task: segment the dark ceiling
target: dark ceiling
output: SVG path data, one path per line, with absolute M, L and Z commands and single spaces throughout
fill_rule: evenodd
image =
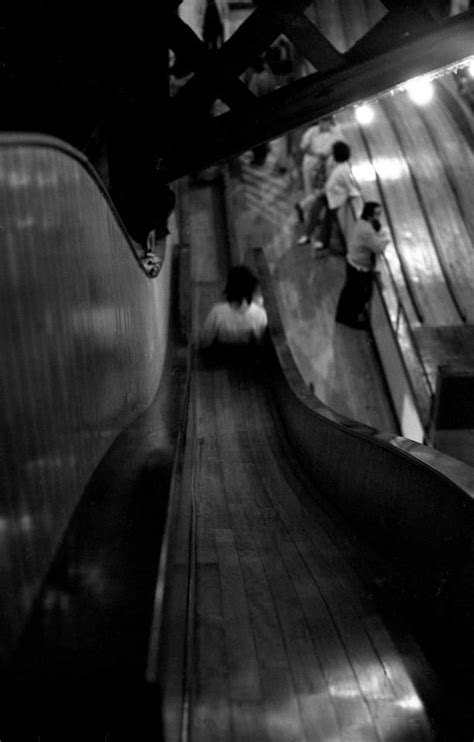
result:
M 255 0 L 247 18 L 219 48 L 210 48 L 179 16 L 179 0 L 163 0 L 155 6 L 148 6 L 133 14 L 127 6 L 102 17 L 87 6 L 63 7 L 61 15 L 38 7 L 25 15 L 18 12 L 0 13 L 0 89 L 2 93 L 1 129 L 5 131 L 36 131 L 62 138 L 86 153 L 102 176 L 131 233 L 155 207 L 159 188 L 183 175 L 227 159 L 258 144 L 364 98 L 373 96 L 417 75 L 454 63 L 472 53 L 474 30 L 473 10 L 449 19 L 444 0 Z M 257 97 L 246 84 L 246 72 L 282 37 L 290 47 L 297 64 L 279 88 Z M 349 42 L 342 46 L 335 41 L 341 16 L 352 26 Z M 174 56 L 179 85 L 176 94 L 170 97 L 170 49 Z M 225 112 L 216 116 L 216 100 Z
M 262 141 L 267 140 L 359 100 L 375 95 L 415 76 L 444 67 L 471 54 L 474 25 L 473 11 L 453 18 L 447 17 L 447 9 L 439 2 L 387 0 L 361 3 L 355 0 L 338 3 L 341 15 L 353 16 L 362 32 L 356 42 L 341 51 L 332 41 L 327 31 L 328 0 L 256 0 L 253 12 L 220 49 L 209 52 L 193 33 L 177 16 L 169 20 L 168 43 L 178 56 L 187 52 L 187 64 L 194 62 L 194 75 L 178 92 L 171 102 L 167 115 L 168 124 L 166 154 L 160 163 L 164 177 L 171 180 L 185 173 L 233 156 Z M 289 41 L 299 57 L 308 61 L 312 71 L 261 97 L 255 97 L 240 79 L 245 70 L 282 34 Z M 229 111 L 211 119 L 209 111 L 216 98 L 225 102 Z M 330 17 L 333 23 L 339 22 L 336 13 Z M 192 121 L 192 136 L 188 135 Z

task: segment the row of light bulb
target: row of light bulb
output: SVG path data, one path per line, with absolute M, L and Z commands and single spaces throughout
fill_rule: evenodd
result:
M 431 101 L 434 95 L 434 86 L 432 80 L 426 77 L 419 77 L 411 80 L 398 88 L 400 91 L 406 91 L 411 100 L 417 105 L 421 106 L 426 105 Z M 355 107 L 355 116 L 357 121 L 362 125 L 367 125 L 371 123 L 375 116 L 374 110 L 367 102 Z M 469 75 L 474 79 L 474 60 L 471 60 L 466 69 Z

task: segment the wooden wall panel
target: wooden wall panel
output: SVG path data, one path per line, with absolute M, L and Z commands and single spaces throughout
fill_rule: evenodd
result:
M 2 496 L 0 507 L 2 596 L 6 597 L 0 620 L 0 658 L 9 652 L 21 630 L 58 543 L 91 474 L 115 437 L 152 400 L 160 380 L 167 340 L 171 258 L 168 254 L 159 277 L 150 281 L 138 266 L 119 220 L 96 181 L 78 157 L 45 138 L 36 144 L 24 138 L 4 138 L 0 143 L 0 252 L 2 287 L 0 296 L 2 345 L 0 475 Z

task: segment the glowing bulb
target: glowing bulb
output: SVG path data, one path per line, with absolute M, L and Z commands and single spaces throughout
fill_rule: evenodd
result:
M 418 105 L 425 105 L 430 102 L 434 94 L 434 87 L 431 81 L 423 78 L 415 78 L 407 83 L 405 86 L 406 91 L 413 102 Z
M 361 125 L 365 125 L 369 124 L 373 121 L 374 115 L 374 111 L 370 106 L 366 104 L 362 104 L 362 105 L 355 108 L 355 115 L 356 119 Z

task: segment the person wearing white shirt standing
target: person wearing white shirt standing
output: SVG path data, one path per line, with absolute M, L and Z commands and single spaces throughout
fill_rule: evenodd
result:
M 348 207 L 354 210 L 354 219 L 359 218 L 362 197 L 351 170 L 350 161 L 351 151 L 349 145 L 343 141 L 338 141 L 333 144 L 332 152 L 335 165 L 329 175 L 325 185 L 324 192 L 327 206 L 322 223 L 318 242 L 314 247 L 321 249 L 329 248 L 331 239 L 333 226 L 338 230 L 344 253 L 346 252 L 346 235 L 342 232 L 341 221 L 345 221 L 344 209 Z
M 365 203 L 360 219 L 356 223 L 348 244 L 348 250 L 346 258 L 346 281 L 339 298 L 336 314 L 336 322 L 358 329 L 366 328 L 366 323 L 362 315 L 372 295 L 374 275 L 377 256 L 384 252 L 390 240 L 389 232 L 386 227 L 382 227 L 380 223 L 382 209 L 379 203 L 369 201 Z
M 302 174 L 304 193 L 304 197 L 295 204 L 299 221 L 305 225 L 305 231 L 298 240 L 298 244 L 305 244 L 311 242 L 311 235 L 319 222 L 319 218 L 324 204 L 324 188 L 331 165 L 332 145 L 342 138 L 342 133 L 338 124 L 330 117 L 321 118 L 317 125 L 309 128 L 303 135 L 300 146 L 304 153 L 302 163 Z
M 329 159 L 328 170 L 328 176 L 323 189 L 314 200 L 308 211 L 304 232 L 298 240 L 298 244 L 304 244 L 310 242 L 315 250 L 321 250 L 330 247 L 333 225 L 337 230 L 344 254 L 346 241 L 344 232 L 347 228 L 347 222 L 356 220 L 360 212 L 362 197 L 358 187 L 353 177 L 350 165 L 350 147 L 345 141 L 339 140 L 332 144 L 332 155 Z M 311 238 L 319 223 L 321 225 L 318 239 Z M 348 218 L 347 208 L 351 208 L 351 219 Z

